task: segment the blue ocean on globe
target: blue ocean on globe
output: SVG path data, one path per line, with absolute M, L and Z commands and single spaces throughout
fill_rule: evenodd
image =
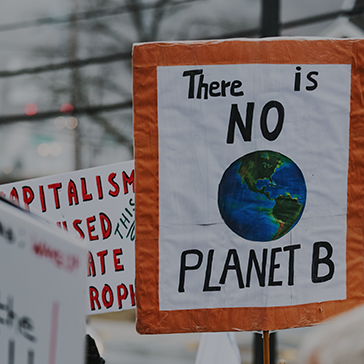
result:
M 218 189 L 218 205 L 222 218 L 229 228 L 241 237 L 248 240 L 265 242 L 279 239 L 293 229 L 300 219 L 305 208 L 307 191 L 303 174 L 297 165 L 289 158 L 278 152 L 265 150 L 249 153 L 233 162 L 225 171 L 221 179 Z

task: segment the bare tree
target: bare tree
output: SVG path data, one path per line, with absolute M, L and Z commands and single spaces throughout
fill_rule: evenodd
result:
M 57 36 L 53 38 L 52 44 L 46 43 L 33 49 L 33 62 L 44 66 L 39 67 L 48 72 L 40 73 L 36 70 L 25 77 L 27 84 L 37 85 L 41 97 L 40 106 L 47 110 L 53 110 L 65 103 L 71 103 L 76 110 L 90 110 L 73 114 L 79 121 L 78 127 L 72 131 L 74 140 L 74 169 L 85 168 L 107 162 L 109 157 L 104 156 L 114 154 L 110 160 L 118 160 L 115 156 L 121 149 L 128 154 L 128 159 L 133 158 L 132 115 L 131 103 L 132 79 L 132 71 L 131 55 L 133 43 L 155 41 L 185 40 L 193 38 L 205 39 L 241 25 L 240 17 L 238 26 L 232 16 L 223 17 L 224 6 L 217 0 L 121 0 L 68 0 L 72 12 L 67 16 L 56 20 L 53 25 L 51 18 L 44 18 L 33 24 L 47 24 L 42 29 L 53 31 Z M 66 130 L 56 131 L 51 126 L 52 119 L 31 123 L 35 134 L 44 133 L 70 136 L 71 132 Z M 105 112 L 99 112 L 104 105 L 123 104 L 122 109 Z M 19 79 L 20 88 L 25 78 Z M 53 65 L 63 63 L 62 68 Z

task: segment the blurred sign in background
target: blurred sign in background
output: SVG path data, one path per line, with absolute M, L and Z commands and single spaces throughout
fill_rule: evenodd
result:
M 135 227 L 134 216 L 134 164 L 132 160 L 124 163 L 119 163 L 97 167 L 7 184 L 0 186 L 0 195 L 32 213 L 40 215 L 43 219 L 68 231 L 70 235 L 77 239 L 84 239 L 88 250 L 87 259 L 87 286 L 85 286 L 85 311 L 86 315 L 130 309 L 135 306 L 134 283 L 135 279 L 134 252 Z
M 69 235 L 58 229 L 2 200 L 0 200 L 0 343 L 0 362 L 9 364 L 22 363 L 59 363 L 68 362 L 81 363 L 84 355 L 83 345 L 84 339 L 84 298 L 82 290 L 86 281 L 84 276 L 86 248 L 84 244 L 70 239 Z

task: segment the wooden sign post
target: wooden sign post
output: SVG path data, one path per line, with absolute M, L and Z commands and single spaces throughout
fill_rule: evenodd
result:
M 264 364 L 270 364 L 270 360 L 269 339 L 269 331 L 264 331 L 263 334 L 263 352 Z

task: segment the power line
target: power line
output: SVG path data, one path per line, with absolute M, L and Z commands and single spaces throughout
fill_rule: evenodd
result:
M 104 123 L 99 122 L 100 126 L 101 127 L 116 140 L 129 145 L 131 142 L 132 138 L 128 138 L 123 135 L 120 131 L 115 128 L 111 131 L 105 127 Z M 8 129 L 5 133 L 15 135 L 20 135 L 23 137 L 29 137 L 29 132 L 34 131 L 34 125 L 30 124 L 31 125 L 22 125 L 22 128 L 16 129 Z M 70 136 L 72 136 L 72 129 L 56 129 L 57 137 L 60 136 L 60 140 L 63 144 L 63 142 L 71 143 Z M 50 137 L 54 135 L 54 125 L 51 131 L 50 127 L 46 128 L 37 128 L 37 135 L 42 137 L 46 139 L 50 139 Z M 89 141 L 96 142 L 101 139 L 87 129 L 86 133 L 81 133 L 81 139 L 85 141 Z M 123 141 L 120 139 L 123 138 Z
M 17 70 L 11 71 L 0 71 L 0 78 L 5 78 L 23 75 L 30 74 L 37 74 L 45 72 L 54 71 L 60 70 L 68 68 L 78 68 L 90 65 L 100 64 L 113 62 L 127 60 L 131 60 L 131 52 L 121 52 L 119 53 L 111 54 L 104 56 L 96 57 L 92 57 L 85 59 L 68 61 L 57 63 L 50 64 L 34 67 L 25 68 Z
M 351 10 L 341 10 L 324 14 L 320 14 L 315 16 L 295 20 L 287 22 L 282 24 L 282 29 L 286 29 L 296 27 L 313 24 L 314 23 L 322 22 L 330 20 L 337 18 L 341 16 L 352 17 L 357 15 L 361 15 L 364 11 L 364 5 L 353 7 L 355 8 Z
M 6 24 L 0 25 L 0 32 L 24 29 L 46 25 L 51 25 L 86 20 L 94 19 L 103 17 L 119 15 L 125 13 L 130 13 L 138 11 L 142 11 L 146 10 L 155 9 L 166 6 L 164 3 L 159 3 L 154 4 L 125 5 L 112 8 L 100 9 L 87 11 L 83 12 L 79 12 L 74 14 L 68 14 L 63 16 L 55 17 L 45 17 L 27 21 L 17 22 Z M 197 1 L 201 0 L 182 0 L 168 4 L 169 6 L 180 5 Z
M 28 74 L 37 74 L 45 72 L 60 70 L 68 68 L 77 68 L 91 65 L 107 63 L 119 61 L 131 60 L 131 51 L 129 52 L 124 52 L 106 55 L 107 56 L 94 57 L 78 60 L 68 61 L 40 66 L 29 68 L 25 68 L 12 71 L 0 71 L 0 78 L 5 78 Z M 324 14 L 304 18 L 290 21 L 280 24 L 280 29 L 286 29 L 300 26 L 309 25 L 314 23 L 326 21 L 334 19 L 340 16 L 346 16 L 350 17 L 362 14 L 364 11 L 364 5 L 355 7 L 353 10 L 348 11 L 346 10 L 342 10 Z M 262 28 L 258 27 L 236 32 L 205 38 L 208 39 L 219 39 L 243 37 L 256 36 L 260 34 Z
M 340 10 L 324 14 L 321 14 L 299 19 L 292 20 L 280 24 L 280 29 L 287 29 L 301 26 L 310 25 L 316 23 L 332 20 L 337 18 L 341 16 L 352 17 L 363 14 L 364 10 L 364 5 L 359 5 L 350 10 Z M 261 27 L 257 27 L 239 31 L 225 34 L 214 37 L 208 37 L 211 38 L 218 39 L 231 38 L 244 37 L 255 36 L 259 36 L 261 32 Z
M 34 115 L 18 114 L 0 116 L 0 125 L 4 125 L 9 124 L 14 122 L 27 121 L 39 121 L 47 119 L 54 118 L 59 116 L 76 115 L 90 115 L 103 112 L 108 112 L 118 110 L 127 109 L 131 109 L 132 105 L 132 100 L 128 100 L 123 102 L 111 104 L 91 106 L 75 108 L 71 113 L 67 114 L 63 113 L 58 110 L 53 110 L 44 112 L 40 112 Z

